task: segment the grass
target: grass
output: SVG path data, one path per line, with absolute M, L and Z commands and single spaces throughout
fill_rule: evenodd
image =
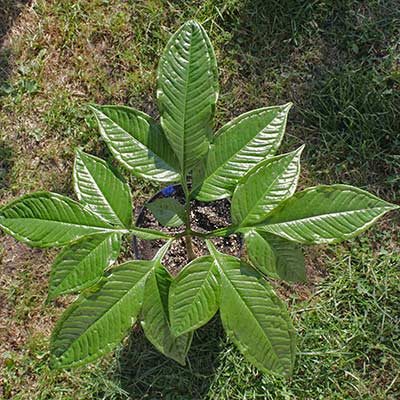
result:
M 249 109 L 292 101 L 295 105 L 290 117 L 283 152 L 305 142 L 306 150 L 301 185 L 341 182 L 363 187 L 392 202 L 399 202 L 400 191 L 399 88 L 400 79 L 399 58 L 400 11 L 395 0 L 337 1 L 264 0 L 246 1 L 227 0 L 179 1 L 36 0 L 32 5 L 8 1 L 0 3 L 0 191 L 1 204 L 21 194 L 40 189 L 72 195 L 71 174 L 74 147 L 78 146 L 113 162 L 96 133 L 93 119 L 83 105 L 90 102 L 130 105 L 155 116 L 155 72 L 160 53 L 170 35 L 186 19 L 195 18 L 204 23 L 215 47 L 220 71 L 221 93 L 217 113 L 218 126 Z M 307 250 L 309 264 L 314 271 L 324 264 L 326 279 L 318 279 L 313 272 L 309 286 L 284 287 L 298 333 L 298 356 L 294 377 L 288 381 L 261 374 L 249 365 L 225 338 L 217 319 L 196 334 L 186 369 L 156 353 L 138 330 L 112 355 L 87 367 L 72 371 L 57 372 L 48 370 L 48 336 L 55 321 L 70 298 L 45 305 L 48 275 L 54 252 L 33 250 L 0 236 L 0 304 L 5 305 L 0 312 L 0 397 L 7 399 L 233 399 L 394 399 L 400 398 L 399 261 L 398 215 L 393 215 L 365 235 L 342 245 Z M 136 204 L 155 191 L 157 186 L 129 177 Z

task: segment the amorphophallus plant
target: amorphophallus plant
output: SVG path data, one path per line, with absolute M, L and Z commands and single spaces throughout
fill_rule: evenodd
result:
M 147 337 L 159 351 L 184 365 L 194 330 L 205 324 L 219 311 L 225 331 L 248 360 L 261 370 L 287 375 L 292 372 L 295 355 L 295 333 L 285 304 L 275 293 L 267 278 L 295 281 L 305 279 L 304 259 L 298 244 L 337 243 L 360 234 L 386 213 L 398 207 L 360 189 L 345 185 L 319 186 L 296 192 L 303 146 L 287 154 L 276 155 L 284 134 L 290 104 L 257 109 L 238 116 L 213 134 L 212 127 L 218 95 L 217 65 L 213 49 L 205 30 L 197 22 L 188 21 L 171 37 L 160 60 L 157 78 L 157 97 L 160 114 L 159 122 L 142 112 L 123 106 L 90 105 L 97 120 L 101 136 L 116 159 L 133 174 L 147 180 L 180 183 L 185 196 L 185 205 L 170 196 L 148 205 L 161 225 L 181 228 L 175 234 L 137 227 L 133 224 L 130 187 L 104 161 L 80 150 L 76 151 L 73 175 L 78 202 L 55 193 L 37 192 L 20 198 L 0 208 L 0 227 L 18 240 L 36 247 L 63 247 L 52 267 L 48 299 L 70 293 L 80 293 L 77 299 L 64 313 L 53 332 L 51 343 L 51 365 L 57 368 L 77 366 L 87 363 L 112 350 L 127 334 L 136 321 L 140 321 Z M 190 220 L 191 199 L 209 202 L 231 198 L 231 225 L 207 233 L 195 231 Z M 152 260 L 134 260 L 113 266 L 119 256 L 122 236 L 133 235 L 145 240 L 164 239 L 165 243 Z M 172 241 L 185 237 L 189 263 L 173 278 L 162 263 Z M 219 252 L 212 242 L 212 237 L 243 234 L 248 261 Z M 206 241 L 209 254 L 196 258 L 191 238 L 198 236 Z

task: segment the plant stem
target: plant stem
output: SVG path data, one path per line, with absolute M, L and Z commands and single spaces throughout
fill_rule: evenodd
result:
M 184 179 L 182 179 L 182 186 L 185 196 L 185 208 L 186 214 L 185 223 L 186 227 L 185 232 L 185 241 L 187 256 L 189 261 L 195 260 L 196 256 L 194 252 L 192 239 L 191 235 L 190 218 L 190 196 L 186 180 L 184 174 Z
M 186 235 L 188 236 L 185 236 L 185 240 L 187 255 L 189 261 L 191 261 L 195 259 L 196 257 L 195 252 L 194 254 L 192 239 L 190 235 Z

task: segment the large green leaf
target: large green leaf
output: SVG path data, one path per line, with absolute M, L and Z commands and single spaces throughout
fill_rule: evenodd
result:
M 157 220 L 164 226 L 172 227 L 176 227 L 185 224 L 185 209 L 183 205 L 173 198 L 163 198 L 161 199 L 157 199 L 154 201 L 145 205 L 154 215 Z
M 247 264 L 234 257 L 219 253 L 213 246 L 209 245 L 210 250 L 218 266 L 221 276 L 222 286 L 221 290 L 220 313 L 224 328 L 228 335 L 247 359 L 262 371 L 273 372 L 284 375 L 290 375 L 293 367 L 295 352 L 295 332 L 285 305 L 276 295 L 270 285 L 253 269 Z
M 260 271 L 266 275 L 275 278 L 280 278 L 289 282 L 306 281 L 306 275 L 304 257 L 300 247 L 295 243 L 265 232 L 259 232 L 255 230 L 251 230 L 245 234 L 245 240 L 248 256 L 253 265 Z
M 142 306 L 145 282 L 154 265 L 153 261 L 129 261 L 113 269 L 111 275 L 107 277 L 104 284 L 96 292 L 81 295 L 79 299 L 68 308 L 57 325 L 53 333 L 51 343 L 51 366 L 54 368 L 71 367 L 85 364 L 112 350 L 124 337 L 137 318 Z
M 115 262 L 120 252 L 121 238 L 120 234 L 101 234 L 87 237 L 80 240 L 63 249 L 54 261 L 51 272 L 49 290 L 49 299 L 52 299 L 61 294 L 74 293 L 89 287 L 99 280 L 105 269 Z
M 209 321 L 217 311 L 219 305 L 220 287 L 220 279 L 218 271 L 211 256 L 203 256 L 192 261 L 183 269 L 172 283 L 169 294 L 169 308 L 171 327 L 176 335 L 180 335 L 186 332 L 192 331 L 200 327 Z
M 86 205 L 89 209 L 108 222 L 115 225 L 124 227 L 130 227 L 132 211 L 131 196 L 129 187 L 123 180 L 119 178 L 112 172 L 107 163 L 100 159 L 77 149 L 75 155 L 75 161 L 73 174 L 75 190 L 80 201 Z
M 147 179 L 166 182 L 179 180 L 178 167 L 178 162 L 172 150 L 161 129 L 155 121 L 147 115 L 134 109 L 122 106 L 106 106 L 92 105 L 91 108 L 95 114 L 97 119 L 102 137 L 116 159 L 122 163 L 128 170 L 141 177 Z
M 146 282 L 143 307 L 142 312 L 142 319 L 141 323 L 146 336 L 157 349 L 165 355 L 173 359 L 179 363 L 185 366 L 185 359 L 191 343 L 192 337 L 191 332 L 181 336 L 177 337 L 172 332 L 169 324 L 168 311 L 168 294 L 171 282 L 171 278 L 169 274 L 162 265 L 155 267 L 149 276 Z
M 157 95 L 161 117 L 161 124 L 166 136 L 179 160 L 181 172 L 185 175 L 208 150 L 213 118 L 218 94 L 218 81 L 215 56 L 207 34 L 196 21 L 188 21 L 169 39 L 159 64 L 157 80 Z
M 231 209 L 232 221 L 234 225 L 243 226 L 252 226 L 262 221 L 279 203 L 293 194 L 296 188 L 300 171 L 300 156 L 304 147 L 303 146 L 294 152 L 268 159 L 258 164 L 240 181 L 233 194 Z
M 57 194 L 45 192 L 39 192 L 24 196 L 12 202 L 0 209 L 0 227 L 7 233 L 19 240 L 32 246 L 42 247 L 63 246 L 85 236 L 98 233 L 117 232 L 123 233 L 127 231 L 121 229 L 117 229 L 94 214 L 87 210 L 80 204 L 66 197 Z
M 286 239 L 302 243 L 316 244 L 321 243 L 335 243 L 353 237 L 369 228 L 375 221 L 387 212 L 398 208 L 398 206 L 388 203 L 369 193 L 357 188 L 345 185 L 333 185 L 331 186 L 319 186 L 307 189 L 286 200 L 267 217 L 258 228 L 265 231 L 278 235 Z
M 228 197 L 232 194 L 238 181 L 253 167 L 266 158 L 275 154 L 282 140 L 286 126 L 287 116 L 291 106 L 291 103 L 281 106 L 267 107 L 251 111 L 241 115 L 222 127 L 216 134 L 207 156 L 193 172 L 193 193 L 199 201 L 212 201 Z

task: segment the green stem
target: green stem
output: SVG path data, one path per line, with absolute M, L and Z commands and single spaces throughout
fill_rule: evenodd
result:
M 196 256 L 194 252 L 192 239 L 191 234 L 192 233 L 190 223 L 190 195 L 187 184 L 186 179 L 182 179 L 182 186 L 185 196 L 185 209 L 186 213 L 185 224 L 186 227 L 185 232 L 185 242 L 188 260 L 190 261 L 195 260 Z

